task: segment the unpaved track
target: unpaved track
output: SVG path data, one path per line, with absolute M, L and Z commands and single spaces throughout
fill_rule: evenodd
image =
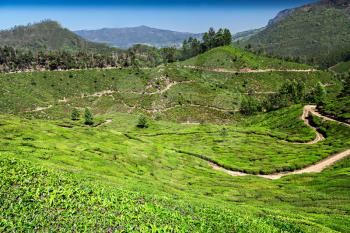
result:
M 215 68 L 196 66 L 184 66 L 184 68 L 206 71 L 210 72 L 227 73 L 258 73 L 277 72 L 299 72 L 301 73 L 305 72 L 307 73 L 312 72 L 316 72 L 319 70 L 313 69 L 251 69 L 247 68 L 238 70 L 235 70 L 223 68 Z
M 343 159 L 350 156 L 350 149 L 349 149 L 342 152 L 332 155 L 321 161 L 315 164 L 302 169 L 289 172 L 284 172 L 267 175 L 256 175 L 256 176 L 273 180 L 275 180 L 288 175 L 298 174 L 322 172 L 326 168 Z M 303 114 L 301 118 L 308 126 L 314 129 L 316 133 L 316 137 L 313 141 L 302 144 L 314 144 L 320 141 L 324 140 L 323 135 L 317 132 L 317 130 L 310 125 L 307 117 L 311 114 L 315 115 L 323 119 L 332 121 L 337 122 L 340 124 L 346 125 L 350 127 L 350 125 L 342 122 L 339 122 L 333 119 L 324 116 L 316 112 L 316 106 L 312 105 L 308 105 L 304 107 Z M 243 176 L 252 175 L 243 172 L 231 171 L 209 161 L 209 164 L 213 169 L 221 171 L 232 176 Z
M 305 107 L 304 105 L 303 113 L 301 117 L 301 118 L 307 126 L 308 125 L 314 131 L 316 135 L 315 139 L 309 142 L 303 143 L 295 143 L 298 144 L 315 144 L 325 139 L 323 135 L 317 131 L 314 127 L 312 127 L 309 123 L 308 117 L 312 114 L 317 113 L 315 112 L 316 106 L 312 105 L 306 105 Z
M 49 109 L 53 107 L 54 106 L 50 105 L 46 107 L 36 107 L 35 109 L 24 111 L 28 113 L 33 112 L 37 112 Z

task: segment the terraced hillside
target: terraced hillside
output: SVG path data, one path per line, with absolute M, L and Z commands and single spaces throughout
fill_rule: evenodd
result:
M 69 117 L 73 107 L 82 108 L 90 106 L 95 114 L 101 114 L 117 112 L 144 113 L 155 118 L 170 119 L 183 122 L 189 121 L 198 122 L 208 121 L 215 122 L 229 121 L 239 116 L 235 113 L 239 110 L 242 99 L 249 95 L 253 95 L 258 99 L 275 92 L 288 80 L 296 80 L 303 81 L 310 90 L 320 81 L 328 88 L 330 96 L 336 93 L 341 89 L 341 82 L 333 78 L 332 74 L 328 72 L 317 71 L 308 66 L 260 57 L 234 48 L 225 47 L 219 48 L 184 62 L 150 69 L 104 69 L 73 71 L 36 72 L 26 73 L 0 74 L 0 100 L 1 112 L 47 119 Z M 224 58 L 224 65 L 214 63 L 220 55 Z M 235 57 L 235 62 L 231 59 Z
M 0 231 L 80 231 L 199 232 L 348 232 L 350 224 L 349 211 L 350 206 L 349 167 L 350 127 L 335 121 L 326 120 L 316 112 L 299 104 L 266 113 L 262 112 L 251 116 L 243 116 L 238 112 L 242 98 L 249 96 L 258 99 L 275 92 L 288 80 L 302 80 L 308 90 L 320 82 L 327 91 L 327 97 L 332 98 L 340 94 L 344 84 L 330 72 L 318 71 L 308 66 L 264 58 L 226 47 L 202 55 L 207 57 L 203 63 L 194 63 L 196 59 L 150 69 L 107 69 L 0 74 L 0 179 L 4 182 L 0 187 Z M 301 170 L 340 153 L 346 153 L 342 160 L 337 159 L 325 166 L 317 173 L 289 174 L 274 180 L 266 179 L 266 174 L 272 175 Z M 86 126 L 82 115 L 84 108 L 90 108 L 94 116 L 94 124 Z M 75 121 L 69 119 L 74 108 L 79 110 L 80 119 Z M 147 127 L 138 127 L 141 113 L 146 115 Z M 228 53 L 220 65 L 216 53 Z
M 229 231 L 234 228 L 239 232 L 277 232 L 284 230 L 288 232 L 301 231 L 307 232 L 336 230 L 346 232 L 350 220 L 346 212 L 350 198 L 347 183 L 349 176 L 348 159 L 320 174 L 309 174 L 285 177 L 277 181 L 252 176 L 232 177 L 223 172 L 212 169 L 206 160 L 196 155 L 204 155 L 228 167 L 252 173 L 286 169 L 291 170 L 311 164 L 329 155 L 349 147 L 349 129 L 344 126 L 319 122 L 329 135 L 327 140 L 314 145 L 301 145 L 282 140 L 294 135 L 290 140 L 310 140 L 315 135 L 297 119 L 302 107 L 296 107 L 275 113 L 271 116 L 256 116 L 241 124 L 221 126 L 215 125 L 188 125 L 152 120 L 148 129 L 136 129 L 137 116 L 128 114 L 111 114 L 98 117 L 99 122 L 110 119 L 109 123 L 95 127 L 86 127 L 80 122 L 36 120 L 29 120 L 7 115 L 1 117 L 1 176 L 6 185 L 2 187 L 2 229 L 8 230 L 15 225 L 20 229 L 67 229 L 73 227 L 78 230 L 87 227 L 98 230 L 106 229 L 137 230 L 165 229 L 179 231 L 195 230 L 202 231 Z M 11 200 L 18 199 L 18 195 L 22 196 L 15 208 L 20 211 L 15 214 L 15 209 L 9 207 Z M 282 118 L 287 113 L 291 120 Z M 23 211 L 20 204 L 27 206 Z M 290 127 L 290 121 L 297 123 Z M 98 217 L 102 211 L 105 217 Z M 31 163 L 22 163 L 24 159 Z M 338 191 L 330 192 L 335 187 Z M 151 199 L 150 195 L 158 196 Z

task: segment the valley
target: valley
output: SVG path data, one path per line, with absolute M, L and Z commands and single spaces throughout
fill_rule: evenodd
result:
M 183 33 L 144 26 L 71 31 L 55 21 L 48 20 L 0 31 L 0 232 L 160 232 L 315 233 L 350 232 L 350 89 L 348 23 L 349 4 L 346 0 L 321 1 L 282 11 L 265 26 L 232 35 L 228 28 L 210 29 L 204 33 Z M 110 21 L 135 8 L 128 25 L 150 18 L 156 19 L 178 13 L 174 28 L 189 11 L 195 15 L 205 9 L 212 24 L 231 11 L 213 7 L 212 3 L 201 4 L 197 2 L 165 5 L 156 1 L 145 5 L 140 3 L 77 3 L 73 0 L 67 9 L 59 5 L 35 5 L 34 9 L 44 12 L 51 7 L 68 18 L 79 9 L 81 18 L 87 12 L 95 22 L 79 19 L 79 23 L 98 28 L 98 21 L 119 26 L 119 21 Z M 239 4 L 219 1 L 226 9 L 251 9 L 260 10 L 258 1 L 255 7 L 240 8 Z M 186 19 L 186 26 L 205 24 L 205 19 L 192 17 L 192 24 Z M 266 9 L 278 9 L 277 4 L 264 2 Z M 159 9 L 163 12 L 150 14 L 150 10 Z M 151 4 L 160 4 L 160 9 Z
M 257 99 L 276 94 L 286 80 L 301 80 L 310 89 L 321 80 L 331 97 L 340 91 L 342 84 L 328 72 L 315 70 L 309 67 L 290 63 L 284 68 L 282 62 L 275 71 L 272 65 L 257 67 L 267 72 L 244 72 L 221 72 L 232 67 L 242 69 L 238 64 L 253 68 L 254 60 L 229 64 L 219 68 L 210 61 L 217 54 L 211 51 L 201 69 L 188 67 L 192 61 L 148 69 L 109 69 L 53 71 L 1 74 L 1 153 L 4 175 L 20 166 L 24 169 L 40 169 L 35 171 L 40 176 L 42 167 L 49 170 L 50 182 L 57 182 L 54 173 L 67 179 L 67 185 L 80 179 L 87 180 L 87 187 L 95 187 L 91 194 L 81 193 L 90 199 L 102 189 L 115 194 L 129 190 L 133 192 L 122 196 L 158 194 L 157 200 L 150 199 L 144 208 L 156 205 L 168 212 L 183 201 L 196 206 L 198 202 L 205 202 L 206 208 L 225 210 L 226 217 L 234 220 L 208 221 L 206 227 L 226 232 L 226 227 L 232 227 L 240 231 L 271 232 L 282 229 L 298 229 L 303 231 L 345 229 L 349 220 L 333 223 L 334 216 L 344 216 L 338 207 L 330 211 L 332 215 L 324 214 L 327 203 L 335 198 L 347 203 L 350 197 L 346 194 L 346 176 L 336 178 L 337 174 L 347 169 L 350 131 L 348 126 L 327 120 L 314 111 L 314 107 L 304 107 L 299 104 L 271 112 L 245 117 L 240 113 L 239 105 L 244 97 L 254 95 Z M 84 126 L 83 122 L 68 120 L 73 107 L 82 110 L 89 107 L 95 116 L 93 127 Z M 330 195 L 325 189 L 319 193 L 319 182 L 327 182 L 331 176 L 335 185 L 344 185 L 344 192 Z M 160 210 L 152 208 L 147 213 L 155 213 L 152 223 L 159 222 L 160 226 L 174 228 L 184 217 L 164 223 L 164 217 L 158 215 Z M 306 201 L 309 195 L 322 198 L 323 204 L 317 209 L 314 218 L 309 214 L 313 201 Z M 51 202 L 39 202 L 44 210 L 60 208 L 52 192 L 47 197 Z M 142 129 L 136 127 L 138 114 L 145 114 L 149 122 L 148 128 Z M 121 218 L 117 222 L 121 222 L 124 230 L 139 229 L 134 221 Z M 200 213 L 192 210 L 187 213 L 189 218 L 208 218 L 210 213 Z M 182 229 L 195 230 L 199 226 L 181 222 Z M 109 226 L 94 215 L 90 224 L 106 224 L 98 227 Z M 231 52 L 227 55 L 245 58 L 252 55 Z M 296 212 L 308 220 L 308 224 L 294 218 Z M 138 205 L 126 203 L 133 216 Z M 61 219 L 67 227 L 73 225 L 72 218 Z M 260 220 L 257 224 L 246 220 L 241 226 L 239 218 Z M 302 209 L 296 200 L 302 200 L 311 206 Z M 150 229 L 151 225 L 139 215 L 140 220 L 146 229 Z M 22 185 L 18 185 L 11 193 L 19 191 Z M 316 133 L 314 127 L 320 128 L 323 134 Z M 249 213 L 240 212 L 242 208 L 249 208 Z M 56 190 L 63 195 L 69 190 Z M 174 200 L 166 204 L 162 198 Z M 108 212 L 120 207 L 109 207 Z M 111 191 L 112 187 L 118 187 L 118 191 Z M 7 215 L 13 211 L 3 209 Z M 310 187 L 307 180 L 314 180 Z M 40 191 L 42 183 L 36 183 Z M 47 220 L 40 224 L 50 224 Z M 312 118 L 306 118 L 311 112 Z M 313 127 L 308 127 L 310 120 Z M 204 60 L 200 58 L 193 63 Z

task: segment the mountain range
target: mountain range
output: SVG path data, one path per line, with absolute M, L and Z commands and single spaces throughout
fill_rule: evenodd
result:
M 256 52 L 260 52 L 281 57 L 296 59 L 302 62 L 306 62 L 316 64 L 322 67 L 328 67 L 341 61 L 349 59 L 350 49 L 350 1 L 346 0 L 325 0 L 291 9 L 282 11 L 273 19 L 268 24 L 265 29 L 253 35 L 242 43 L 240 44 L 245 46 Z
M 283 10 L 274 18 L 270 20 L 266 27 L 241 32 L 233 35 L 233 41 L 251 51 L 316 65 L 326 68 L 334 65 L 340 62 L 350 60 L 350 4 L 348 0 L 323 0 L 318 2 L 291 9 Z M 202 39 L 203 33 L 195 33 L 179 32 L 153 28 L 145 26 L 122 28 L 107 28 L 95 30 L 82 30 L 73 32 L 63 27 L 55 21 L 46 20 L 39 23 L 25 26 L 17 26 L 11 29 L 0 31 L 0 46 L 11 46 L 15 48 L 28 49 L 35 51 L 43 50 L 96 51 L 100 52 L 117 50 L 116 48 L 126 49 L 136 44 L 144 44 L 157 47 L 180 46 L 184 40 L 190 37 Z
M 106 28 L 95 30 L 83 30 L 75 31 L 76 34 L 90 41 L 94 42 L 105 43 L 115 47 L 122 48 L 127 48 L 131 47 L 136 44 L 144 44 L 160 48 L 161 47 L 167 47 L 171 46 L 180 47 L 183 41 L 191 37 L 201 39 L 203 34 L 201 33 L 197 33 L 179 32 L 175 31 L 152 28 L 147 26 L 139 26 L 137 27 L 115 28 Z

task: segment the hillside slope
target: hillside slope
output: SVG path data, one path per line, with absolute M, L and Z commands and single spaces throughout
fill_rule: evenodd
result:
M 96 51 L 101 52 L 111 50 L 108 46 L 101 44 L 89 42 L 80 37 L 76 35 L 72 32 L 64 28 L 55 21 L 46 20 L 39 23 L 25 26 L 17 26 L 9 30 L 0 31 L 0 46 L 10 46 L 19 49 L 29 49 L 33 51 L 48 50 L 59 50 L 76 51 L 83 50 Z
M 106 43 L 113 46 L 121 48 L 127 48 L 131 47 L 136 44 L 145 44 L 150 45 L 155 47 L 159 47 L 180 46 L 184 40 L 190 37 L 201 39 L 202 34 L 198 34 L 158 29 L 145 26 L 138 26 L 140 27 L 118 28 L 107 28 L 96 30 L 83 30 L 75 31 L 76 34 L 90 41 Z
M 88 228 L 96 232 L 119 230 L 148 232 L 157 230 L 167 232 L 329 232 L 337 231 L 348 232 L 350 218 L 347 213 L 349 208 L 349 158 L 320 173 L 289 176 L 273 181 L 253 176 L 232 177 L 220 171 L 213 170 L 206 161 L 192 155 L 203 154 L 215 159 L 253 172 L 263 168 L 294 169 L 314 162 L 349 145 L 349 130 L 341 126 L 320 122 L 330 137 L 316 145 L 300 145 L 280 140 L 279 132 L 296 136 L 306 136 L 310 133 L 298 118 L 302 112 L 299 106 L 256 117 L 247 120 L 253 123 L 249 126 L 240 124 L 226 125 L 226 136 L 221 125 L 184 125 L 161 121 L 152 121 L 147 129 L 136 128 L 137 114 L 111 114 L 107 116 L 112 122 L 98 127 L 86 127 L 81 122 L 26 119 L 8 115 L 0 115 L 0 178 L 2 182 L 0 189 L 0 214 L 2 221 L 0 227 L 1 231 L 25 231 L 72 230 L 83 231 Z M 193 153 L 187 154 L 177 152 L 174 148 Z
M 301 7 L 280 12 L 268 25 L 265 29 L 250 38 L 242 44 L 255 51 L 264 52 L 268 54 L 295 59 L 319 65 L 323 67 L 328 67 L 335 64 L 340 61 L 344 60 L 350 53 L 350 26 L 349 1 L 339 0 L 326 0 L 313 4 L 306 5 Z
M 185 61 L 180 63 L 187 66 L 195 66 L 215 68 L 224 68 L 236 70 L 245 69 L 284 69 L 309 69 L 312 67 L 302 64 L 289 62 L 279 59 L 268 58 L 268 57 L 256 55 L 239 48 L 231 46 L 225 46 L 216 48 Z
M 255 35 L 260 32 L 264 30 L 264 26 L 263 28 L 254 29 L 240 32 L 234 34 L 232 38 L 234 42 L 237 41 L 244 41 Z

